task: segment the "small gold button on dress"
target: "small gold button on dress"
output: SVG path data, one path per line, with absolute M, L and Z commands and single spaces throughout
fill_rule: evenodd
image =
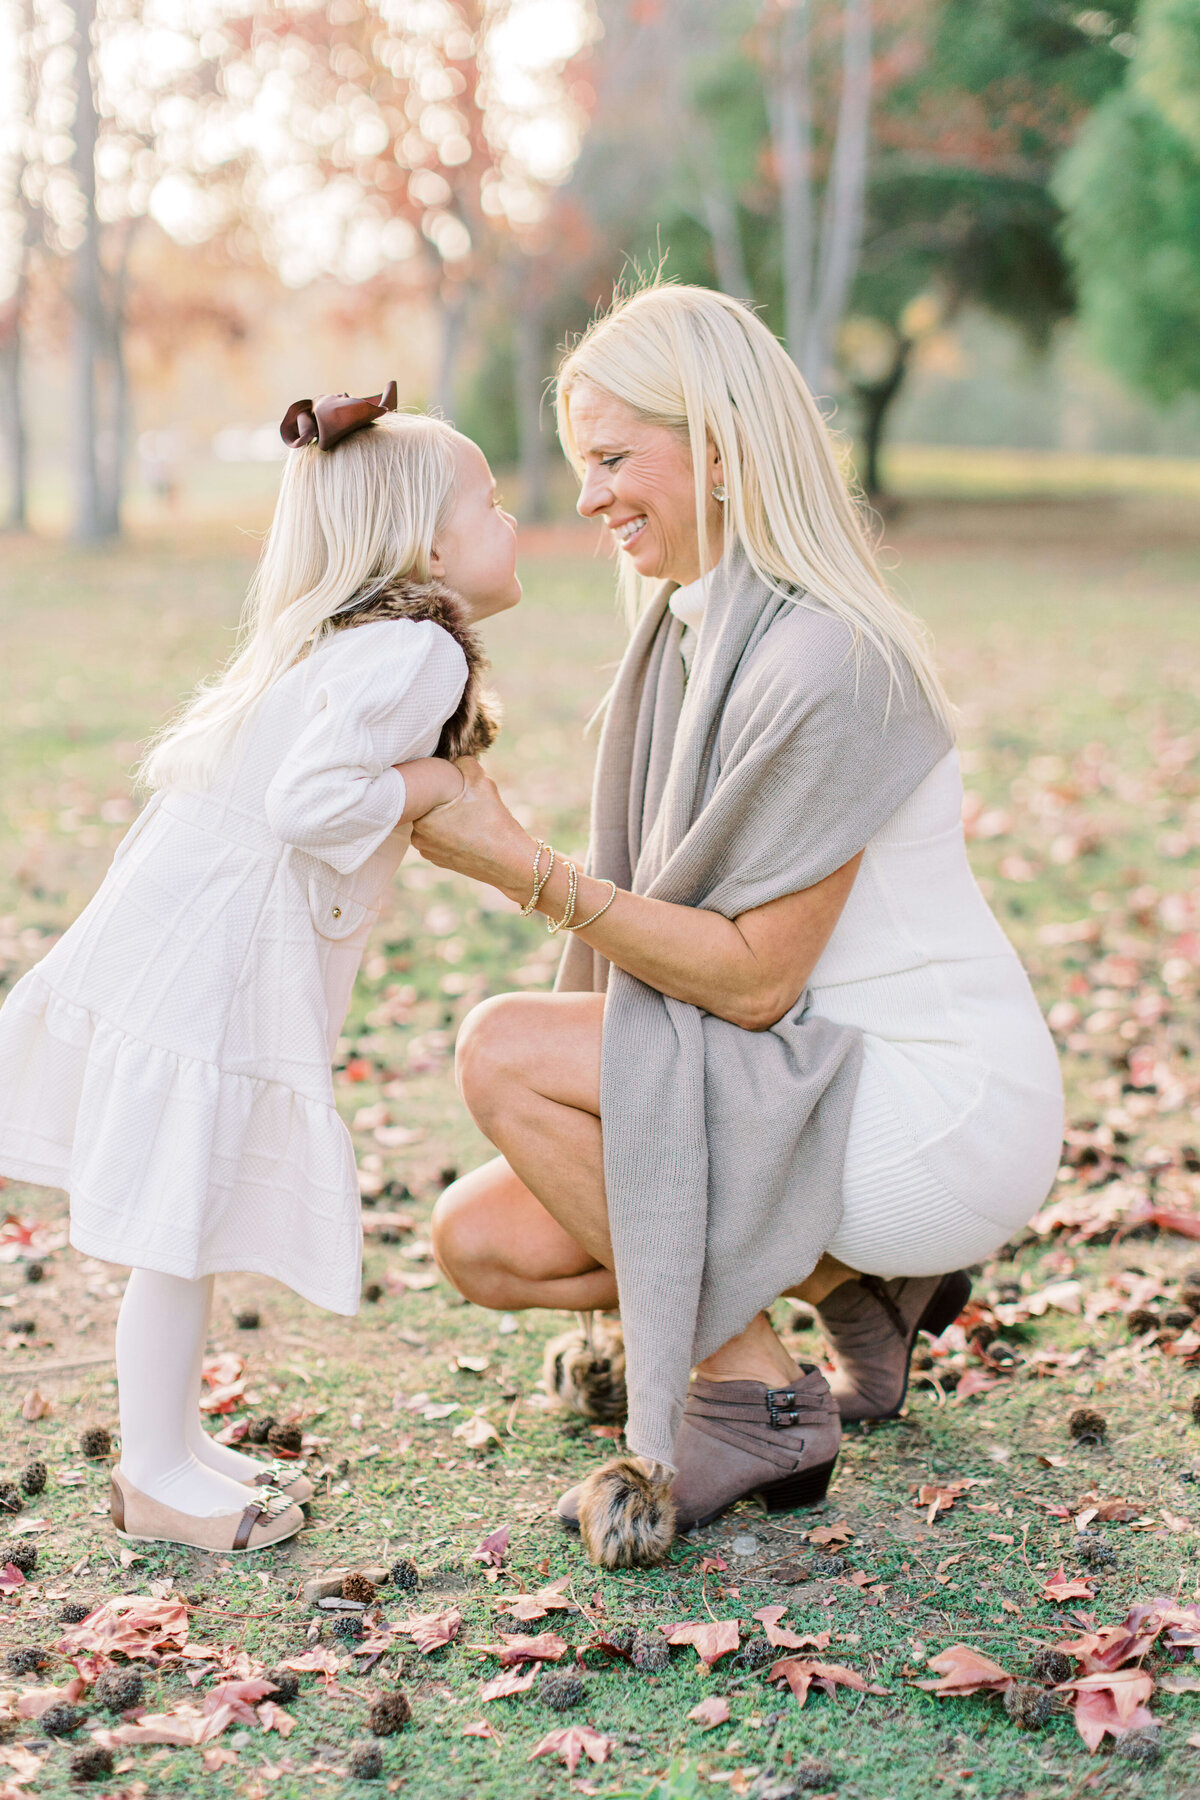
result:
M 341 911 L 340 907 L 334 906 L 332 910 L 332 915 L 335 919 L 339 919 L 341 916 Z

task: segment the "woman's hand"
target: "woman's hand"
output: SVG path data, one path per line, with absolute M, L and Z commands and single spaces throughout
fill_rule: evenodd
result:
M 495 887 L 523 904 L 531 892 L 534 841 L 510 813 L 496 786 L 475 758 L 463 757 L 456 764 L 465 779 L 461 795 L 419 818 L 413 826 L 412 843 L 422 857 L 437 866 L 444 867 Z

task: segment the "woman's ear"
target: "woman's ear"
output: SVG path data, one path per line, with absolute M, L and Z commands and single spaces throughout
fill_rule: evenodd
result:
M 724 486 L 724 478 L 723 463 L 717 447 L 713 441 L 708 439 L 708 473 L 710 486 Z

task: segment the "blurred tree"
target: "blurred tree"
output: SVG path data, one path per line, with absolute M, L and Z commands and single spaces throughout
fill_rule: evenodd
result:
M 0 276 L 5 291 L 0 303 L 0 421 L 9 469 L 9 487 L 3 529 L 24 531 L 28 523 L 28 435 L 25 384 L 26 313 L 34 258 L 44 235 L 45 222 L 36 196 L 39 174 L 35 132 L 41 77 L 41 59 L 34 31 L 32 0 L 19 0 L 7 9 L 4 22 L 10 36 L 12 92 L 3 122 L 2 198 L 0 205 L 5 265 Z
M 1098 106 L 1063 165 L 1054 187 L 1066 210 L 1065 240 L 1080 283 L 1082 323 L 1098 354 L 1129 382 L 1162 404 L 1200 387 L 1200 9 L 1195 0 L 1142 0 L 1136 45 L 1125 84 Z

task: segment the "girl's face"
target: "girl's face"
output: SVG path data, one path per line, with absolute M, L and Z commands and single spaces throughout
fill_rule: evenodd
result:
M 603 517 L 618 549 L 629 557 L 640 576 L 686 584 L 701 576 L 692 458 L 688 443 L 669 428 L 648 422 L 634 410 L 590 382 L 582 382 L 569 393 L 570 429 L 585 467 L 577 510 L 585 518 Z M 722 506 L 709 496 L 707 521 L 711 557 L 719 558 L 723 542 Z M 708 489 L 721 484 L 723 472 L 714 447 L 709 445 Z
M 456 468 L 454 509 L 434 545 L 430 563 L 432 574 L 460 594 L 471 620 L 480 620 L 519 604 L 523 592 L 516 574 L 516 522 L 513 516 L 502 510 L 488 463 L 479 448 L 470 440 L 455 433 L 454 450 Z

